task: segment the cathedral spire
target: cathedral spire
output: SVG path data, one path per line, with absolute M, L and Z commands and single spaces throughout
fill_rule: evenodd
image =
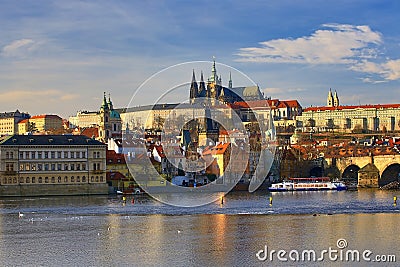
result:
M 205 89 L 206 91 L 206 89 L 203 76 L 203 72 L 201 70 L 201 75 L 199 88 L 198 92 L 201 94 Z
M 107 105 L 108 103 L 108 108 L 111 110 L 113 110 L 113 105 L 111 100 L 110 93 L 108 95 L 108 101 Z
M 333 97 L 332 92 L 330 87 L 327 99 L 327 106 L 329 107 L 333 107 L 334 105 Z
M 233 88 L 232 81 L 231 73 L 230 71 L 229 77 L 229 81 L 228 86 L 229 88 Z
M 339 98 L 337 94 L 337 93 L 336 89 L 333 97 L 333 105 L 336 107 L 340 106 L 339 105 Z
M 191 83 L 190 92 L 190 103 L 194 103 L 195 98 L 199 97 L 198 96 L 198 86 L 196 81 L 194 69 L 193 70 L 192 79 Z

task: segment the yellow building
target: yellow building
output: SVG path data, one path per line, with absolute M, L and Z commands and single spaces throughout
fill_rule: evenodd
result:
M 0 135 L 9 135 L 18 134 L 19 129 L 18 127 L 18 123 L 22 120 L 27 119 L 31 116 L 27 113 L 22 113 L 17 110 L 14 112 L 8 112 L 0 113 Z

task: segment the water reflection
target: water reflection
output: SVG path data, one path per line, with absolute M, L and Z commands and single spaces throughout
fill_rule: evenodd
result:
M 184 209 L 161 204 L 146 197 L 136 197 L 133 205 L 129 198 L 125 206 L 119 197 L 65 197 L 24 199 L 16 198 L 0 199 L 0 261 L 4 266 L 17 265 L 37 265 L 52 266 L 56 265 L 115 266 L 127 265 L 132 266 L 252 266 L 271 265 L 269 262 L 259 262 L 255 256 L 256 252 L 268 245 L 270 249 L 300 250 L 311 249 L 318 250 L 336 246 L 336 241 L 340 238 L 346 239 L 350 249 L 369 249 L 378 254 L 395 254 L 400 243 L 398 237 L 399 209 L 392 202 L 394 192 L 367 190 L 356 192 L 324 192 L 300 194 L 273 194 L 274 201 L 271 208 L 268 204 L 269 194 L 247 194 L 237 193 L 226 196 L 222 205 L 218 202 L 203 207 Z M 281 266 L 295 266 L 299 264 L 289 262 Z M 333 263 L 324 261 L 324 265 L 336 265 Z M 21 212 L 25 215 L 21 219 L 17 212 Z M 275 260 L 272 265 L 279 265 Z

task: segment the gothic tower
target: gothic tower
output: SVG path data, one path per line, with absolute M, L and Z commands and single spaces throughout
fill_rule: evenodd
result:
M 201 77 L 199 86 L 199 90 L 198 91 L 200 96 L 204 96 L 205 94 L 206 87 L 205 84 L 203 76 L 203 72 L 201 70 Z
M 195 100 L 198 96 L 198 86 L 196 81 L 194 69 L 193 71 L 192 80 L 190 90 L 190 102 L 192 105 L 195 101 Z
M 333 105 L 336 107 L 340 106 L 339 105 L 339 100 L 336 90 L 335 91 L 333 99 Z
M 334 106 L 333 97 L 331 89 L 329 89 L 329 91 L 327 99 L 327 105 L 328 107 L 332 107 Z

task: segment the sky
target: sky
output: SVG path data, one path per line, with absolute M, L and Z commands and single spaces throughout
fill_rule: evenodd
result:
M 370 0 L 351 0 L 319 1 L 313 0 L 243 1 L 125 1 L 0 1 L 0 112 L 20 110 L 32 114 L 57 114 L 65 118 L 81 110 L 99 110 L 104 90 L 110 94 L 115 107 L 126 107 L 133 96 L 134 103 L 149 104 L 174 85 L 177 76 L 189 83 L 192 77 L 191 69 L 195 69 L 197 79 L 203 70 L 205 78 L 211 76 L 211 65 L 187 65 L 190 69 L 173 72 L 154 87 L 145 89 L 141 86 L 149 78 L 166 68 L 187 62 L 216 60 L 224 84 L 227 84 L 229 75 L 223 66 L 228 65 L 250 77 L 267 96 L 284 100 L 297 99 L 303 107 L 326 105 L 326 99 L 329 89 L 336 90 L 343 105 L 390 103 L 400 103 L 400 29 L 398 15 L 400 11 L 400 1 Z M 234 86 L 249 85 L 240 83 L 236 72 L 232 76 Z M 134 93 L 141 89 L 141 94 Z

